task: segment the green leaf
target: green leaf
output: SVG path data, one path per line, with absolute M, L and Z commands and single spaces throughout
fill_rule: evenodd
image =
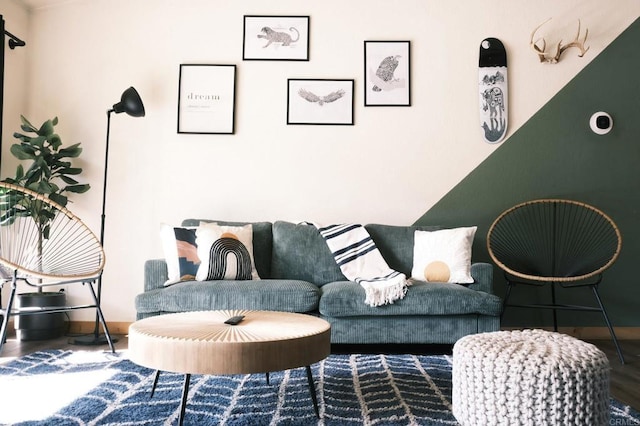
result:
M 38 167 L 38 165 L 34 162 L 29 168 L 25 174 L 24 179 L 28 180 L 29 182 L 33 182 L 40 179 L 42 175 L 42 169 Z
M 45 121 L 37 132 L 38 135 L 45 136 L 49 137 L 54 134 L 54 125 L 52 121 L 53 120 L 49 120 Z
M 71 185 L 66 187 L 65 190 L 70 192 L 77 193 L 82 193 L 86 192 L 90 189 L 90 185 L 88 184 L 80 184 L 78 185 Z
M 78 175 L 82 173 L 82 168 L 63 168 L 65 169 L 61 169 L 58 171 L 60 174 L 71 175 Z
M 13 137 L 21 140 L 26 143 L 30 143 L 30 142 L 32 138 L 31 136 L 28 136 L 20 133 L 14 132 Z
M 71 162 L 67 161 L 62 161 L 58 159 L 55 160 L 56 164 L 56 168 L 58 169 L 67 168 L 71 167 Z
M 10 151 L 17 159 L 22 160 L 31 160 L 35 159 L 35 151 L 31 147 L 21 144 L 13 144 L 10 149 Z
M 11 178 L 6 178 L 1 181 L 4 182 L 12 184 L 18 184 L 18 181 Z
M 61 158 L 74 158 L 78 157 L 81 153 L 83 149 L 79 147 L 81 143 L 77 143 L 75 144 L 70 146 L 59 150 L 60 159 Z
M 28 143 L 33 146 L 36 146 L 42 150 L 43 148 L 44 150 L 45 145 L 44 145 L 47 139 L 45 136 L 37 136 L 39 137 L 32 138 L 28 141 L 25 142 Z
M 48 225 L 44 227 L 42 234 L 44 239 L 49 239 L 50 231 L 50 225 Z
M 22 124 L 21 127 L 24 131 L 28 132 L 32 132 L 36 133 L 38 129 L 31 124 L 23 115 L 20 115 Z
M 56 134 L 55 134 L 48 138 L 48 139 L 51 146 L 54 151 L 57 151 L 60 147 L 62 144 L 61 138 Z
M 40 181 L 38 184 L 36 191 L 40 193 L 46 194 L 50 194 L 56 190 L 54 188 L 49 182 L 45 181 Z
M 19 181 L 20 180 L 24 178 L 24 169 L 21 163 L 17 167 L 16 171 L 16 175 L 15 179 Z
M 49 195 L 49 198 L 53 201 L 59 204 L 64 207 L 66 206 L 68 202 L 68 198 L 65 196 L 60 194 L 54 193 L 53 193 Z
M 67 184 L 70 185 L 78 184 L 78 181 L 70 177 L 63 175 L 61 175 L 60 178 L 63 181 Z

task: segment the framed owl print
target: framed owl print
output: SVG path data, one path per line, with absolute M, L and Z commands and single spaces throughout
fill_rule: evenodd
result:
M 365 79 L 364 98 L 365 106 L 411 106 L 410 87 L 410 41 L 364 41 L 364 71 Z

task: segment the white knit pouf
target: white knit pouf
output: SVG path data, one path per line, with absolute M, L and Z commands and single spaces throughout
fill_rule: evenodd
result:
M 525 330 L 521 331 L 502 331 L 465 336 L 456 342 L 453 348 L 452 389 L 453 416 L 464 426 L 496 425 L 587 425 L 592 426 L 609 424 L 609 361 L 605 354 L 594 346 L 567 335 L 541 330 Z

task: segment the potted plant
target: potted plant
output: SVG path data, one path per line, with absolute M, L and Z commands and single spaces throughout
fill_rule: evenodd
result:
M 10 151 L 18 160 L 31 162 L 27 169 L 21 163 L 17 166 L 15 177 L 4 179 L 4 182 L 15 184 L 46 195 L 51 200 L 64 207 L 69 201 L 66 193 L 84 193 L 90 189 L 90 184 L 81 184 L 73 177 L 81 174 L 82 168 L 72 166 L 70 159 L 79 157 L 82 151 L 79 143 L 63 148 L 61 138 L 55 131 L 55 127 L 58 123 L 58 117 L 47 120 L 38 128 L 32 125 L 25 117 L 21 116 L 21 129 L 23 133 L 14 132 L 14 137 L 21 141 L 12 145 Z M 38 340 L 61 336 L 64 326 L 64 313 L 51 313 L 50 314 L 17 316 L 15 322 L 16 333 L 19 340 Z M 65 306 L 66 298 L 64 292 L 45 292 L 39 286 L 37 292 L 17 294 L 16 307 L 50 307 Z M 36 223 L 39 233 L 39 249 L 41 254 L 42 242 L 48 238 L 50 222 L 52 217 L 49 210 L 42 202 L 24 203 L 22 214 L 32 218 Z

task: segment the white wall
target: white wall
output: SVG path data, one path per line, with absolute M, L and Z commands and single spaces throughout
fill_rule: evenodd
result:
M 145 101 L 146 118 L 134 118 L 121 114 L 112 116 L 108 190 L 103 301 L 108 321 L 132 321 L 135 315 L 133 299 L 142 289 L 144 259 L 162 256 L 158 235 L 159 222 L 178 223 L 187 216 L 234 220 L 311 220 L 321 222 L 374 222 L 410 225 L 498 147 L 482 142 L 478 116 L 477 83 L 478 45 L 484 37 L 499 37 L 507 47 L 509 65 L 510 134 L 515 131 L 640 14 L 640 2 L 624 0 L 609 4 L 596 0 L 572 1 L 497 0 L 493 2 L 410 0 L 392 3 L 368 0 L 282 1 L 267 3 L 256 0 L 79 0 L 33 10 L 30 17 L 28 101 L 27 115 L 37 123 L 56 115 L 60 118 L 59 132 L 66 144 L 82 142 L 84 175 L 94 188 L 76 200 L 70 209 L 99 233 L 106 113 L 129 85 L 135 86 Z M 181 63 L 232 64 L 238 65 L 236 135 L 177 135 L 176 128 L 178 69 Z M 355 126 L 286 126 L 286 80 L 290 78 L 355 78 Z M 412 107 L 363 107 L 363 40 L 411 40 Z M 242 61 L 242 15 L 307 15 L 311 16 L 310 62 Z M 549 43 L 574 36 L 578 18 L 589 31 L 589 52 L 582 59 L 569 49 L 558 66 L 540 64 L 528 45 L 532 29 L 550 17 L 555 18 L 541 30 Z M 15 167 L 4 145 L 3 171 Z M 92 312 L 73 312 L 73 320 L 92 320 Z M 72 299 L 84 300 L 84 293 L 69 288 Z M 6 118 L 6 127 L 18 126 L 18 116 Z

